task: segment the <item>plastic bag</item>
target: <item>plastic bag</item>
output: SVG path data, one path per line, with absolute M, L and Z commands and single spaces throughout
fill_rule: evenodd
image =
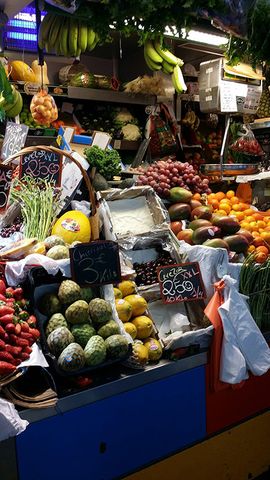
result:
M 260 145 L 256 139 L 252 131 L 249 126 L 243 124 L 244 133 L 232 144 L 230 146 L 231 155 L 236 163 L 245 163 L 250 160 L 254 161 L 254 157 L 257 157 L 257 161 L 259 161 L 260 157 L 264 155 L 264 153 Z
M 236 281 L 225 275 L 224 280 L 225 284 L 224 293 L 224 303 L 220 306 L 218 310 L 222 320 L 224 332 L 224 340 L 221 355 L 221 367 L 220 376 L 221 380 L 231 383 L 238 383 L 241 373 L 243 379 L 247 377 L 245 373 L 245 368 L 250 370 L 253 375 L 259 376 L 265 374 L 270 368 L 270 349 L 265 339 L 251 315 L 247 305 L 247 297 L 239 293 L 236 287 Z
M 150 145 L 149 145 L 152 157 L 154 158 L 161 157 L 177 152 L 178 148 L 176 141 L 177 125 L 174 118 L 170 112 L 167 106 L 161 104 L 159 108 L 159 114 L 157 108 L 149 117 L 146 127 L 146 138 L 150 138 Z
M 30 106 L 30 110 L 33 118 L 37 124 L 44 125 L 49 125 L 58 118 L 58 110 L 53 97 L 47 93 L 46 89 L 41 89 L 38 93 L 33 96 Z
M 19 434 L 23 432 L 29 424 L 29 422 L 21 419 L 18 413 L 13 404 L 13 403 L 9 402 L 2 398 L 0 398 L 0 441 L 2 441 Z

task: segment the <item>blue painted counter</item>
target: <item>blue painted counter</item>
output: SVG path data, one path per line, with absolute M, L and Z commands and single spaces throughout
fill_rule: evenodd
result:
M 58 402 L 57 408 L 39 411 L 29 410 L 22 412 L 21 416 L 30 420 L 30 424 L 24 433 L 16 437 L 18 480 L 72 480 L 86 478 L 93 480 L 112 480 L 128 474 L 150 463 L 158 460 L 201 440 L 206 437 L 205 373 L 206 354 L 199 354 L 173 363 L 165 363 L 148 371 L 136 374 L 62 399 Z

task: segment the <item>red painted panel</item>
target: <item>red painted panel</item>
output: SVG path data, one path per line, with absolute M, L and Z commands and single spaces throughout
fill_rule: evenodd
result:
M 266 374 L 260 377 L 251 376 L 244 384 L 241 388 L 237 389 L 230 388 L 217 392 L 210 391 L 209 386 L 209 364 L 206 367 L 206 408 L 207 434 L 211 434 L 216 432 L 241 421 L 266 409 L 270 408 L 270 370 Z

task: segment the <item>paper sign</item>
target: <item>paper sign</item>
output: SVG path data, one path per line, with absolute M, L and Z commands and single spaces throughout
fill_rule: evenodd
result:
M 79 244 L 69 250 L 70 254 L 71 270 L 73 280 L 82 285 L 100 285 L 118 283 L 121 281 L 121 273 L 119 255 L 119 248 L 118 243 L 111 241 L 94 241 L 89 243 Z
M 29 176 L 38 179 L 48 180 L 56 186 L 61 187 L 62 163 L 62 156 L 55 152 L 51 152 L 43 150 L 35 150 L 35 151 L 21 156 L 20 165 L 20 172 L 19 177 L 22 178 L 25 176 Z
M 205 291 L 198 262 L 191 262 L 193 263 L 178 264 L 161 267 L 157 269 L 159 285 L 163 303 L 174 303 L 188 301 L 200 300 L 206 297 Z
M 97 146 L 102 149 L 105 150 L 108 146 L 111 140 L 111 136 L 107 133 L 105 132 L 95 131 L 93 134 L 93 138 L 91 146 Z
M 260 103 L 261 95 L 262 92 L 257 88 L 259 87 L 248 86 L 247 96 L 246 96 L 243 108 L 243 112 L 247 114 L 255 114 L 257 111 Z
M 1 212 L 5 210 L 7 205 L 10 188 L 12 180 L 12 173 L 13 171 L 11 167 L 3 165 L 0 165 L 0 210 Z
M 6 128 L 5 135 L 1 152 L 1 157 L 3 161 L 7 159 L 14 154 L 18 152 L 24 147 L 28 133 L 29 127 L 23 124 L 19 124 L 12 122 L 7 122 Z
M 233 83 L 224 81 L 220 83 L 220 98 L 221 112 L 237 112 L 237 105 L 235 87 Z

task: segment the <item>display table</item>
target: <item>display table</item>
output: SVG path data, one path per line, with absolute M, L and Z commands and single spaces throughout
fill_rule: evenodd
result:
M 60 399 L 56 408 L 39 410 L 25 410 L 21 412 L 21 417 L 28 420 L 30 424 L 24 433 L 16 437 L 17 466 L 18 476 L 14 464 L 10 466 L 6 458 L 12 458 L 12 453 L 4 459 L 5 443 L 9 443 L 9 448 L 15 448 L 15 442 L 11 441 L 0 443 L 0 478 L 4 480 L 49 480 L 58 480 L 62 478 L 69 480 L 83 476 L 91 475 L 91 480 L 109 480 L 126 475 L 150 463 L 155 462 L 205 438 L 206 434 L 205 375 L 206 353 L 201 353 L 173 362 L 162 361 L 156 366 L 128 376 L 122 374 L 118 380 Z

